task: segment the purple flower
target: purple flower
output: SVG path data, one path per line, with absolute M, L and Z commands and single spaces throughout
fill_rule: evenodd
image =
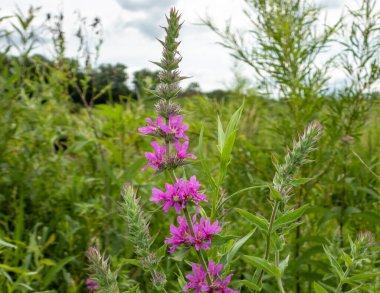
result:
M 197 181 L 196 176 L 192 176 L 185 186 L 187 196 L 187 200 L 190 198 L 195 204 L 199 205 L 200 201 L 207 202 L 206 197 L 206 195 L 202 193 L 199 193 L 198 191 L 201 186 L 201 184 Z
M 185 217 L 178 217 L 177 220 L 179 224 L 178 228 L 177 226 L 171 225 L 170 230 L 171 237 L 166 239 L 166 243 L 170 245 L 169 250 L 170 253 L 173 253 L 177 247 L 181 244 L 185 244 L 187 246 L 193 245 L 198 252 L 201 248 L 207 250 L 210 248 L 212 235 L 218 233 L 221 229 L 217 221 L 211 224 L 209 219 L 205 220 L 203 215 L 198 223 L 196 220 L 197 215 L 194 215 L 192 221 L 193 231 L 194 235 L 193 235 L 186 221 Z
M 196 159 L 196 156 L 190 153 L 187 153 L 187 150 L 189 143 L 190 142 L 186 141 L 181 145 L 182 144 L 178 141 L 175 141 L 174 144 L 175 148 L 177 152 L 177 158 L 181 160 L 184 160 L 188 158 Z
M 166 239 L 165 242 L 166 243 L 170 245 L 169 252 L 172 253 L 175 251 L 176 247 L 182 244 L 189 245 L 191 244 L 188 242 L 189 234 L 189 228 L 185 217 L 179 217 L 178 216 L 177 221 L 180 225 L 177 227 L 173 225 L 170 226 L 170 229 L 171 237 Z
M 87 289 L 91 292 L 93 292 L 99 289 L 99 285 L 98 285 L 97 281 L 94 280 L 90 278 L 88 278 L 85 282 Z
M 209 287 L 207 283 L 207 276 L 206 272 L 204 272 L 202 265 L 193 263 L 192 266 L 193 275 L 189 274 L 185 276 L 189 281 L 185 286 L 184 288 L 183 288 L 186 293 L 189 289 L 194 289 L 194 293 L 204 292 L 208 292 L 209 291 Z
M 156 134 L 160 129 L 163 123 L 162 122 L 163 117 L 159 116 L 156 118 L 156 122 L 154 123 L 151 118 L 146 118 L 148 125 L 144 127 L 138 128 L 138 131 L 143 134 L 152 134 L 150 133 Z
M 144 170 L 150 167 L 151 167 L 155 170 L 159 169 L 162 164 L 164 164 L 166 155 L 166 146 L 165 142 L 161 147 L 157 141 L 153 141 L 151 144 L 154 150 L 154 152 L 153 153 L 149 152 L 145 152 L 145 156 L 148 160 L 150 162 L 141 170 Z
M 193 225 L 193 229 L 194 235 L 195 236 L 189 235 L 189 241 L 194 244 L 196 250 L 199 251 L 201 247 L 202 249 L 207 250 L 210 248 L 212 235 L 213 235 L 219 232 L 221 228 L 218 224 L 218 221 L 216 221 L 212 224 L 210 223 L 210 219 L 204 220 L 206 219 L 202 216 L 199 222 L 195 222 Z
M 217 265 L 212 261 L 210 261 L 206 273 L 203 268 L 200 264 L 192 264 L 193 275 L 191 274 L 186 275 L 186 277 L 189 281 L 184 288 L 185 293 L 190 289 L 194 289 L 194 293 L 203 292 L 226 293 L 238 293 L 240 292 L 227 287 L 231 280 L 232 274 L 228 275 L 224 280 L 220 275 L 220 273 L 223 268 L 223 265 Z M 207 278 L 208 274 L 211 284 L 209 284 Z
M 175 138 L 188 140 L 188 137 L 183 133 L 188 129 L 188 125 L 182 125 L 183 118 L 180 114 L 176 116 L 170 116 L 169 118 L 168 125 L 161 123 L 160 126 L 163 132 L 167 133 L 168 134 L 172 134 Z
M 173 206 L 177 214 L 180 214 L 182 209 L 186 208 L 186 204 L 189 202 L 193 202 L 197 205 L 202 201 L 207 202 L 206 195 L 198 192 L 198 191 L 201 186 L 199 182 L 197 181 L 195 176 L 192 176 L 188 182 L 183 179 L 177 179 L 176 183 L 172 185 L 167 183 L 165 185 L 165 191 L 155 188 L 152 189 L 152 196 L 150 200 L 158 204 L 162 204 L 162 208 L 166 213 Z
M 188 136 L 185 135 L 185 131 L 188 129 L 188 125 L 182 125 L 183 117 L 180 115 L 174 116 L 170 115 L 168 119 L 168 125 L 163 121 L 164 117 L 160 116 L 157 117 L 155 122 L 150 118 L 146 118 L 148 126 L 138 128 L 138 131 L 143 134 L 152 134 L 156 136 L 161 136 L 167 139 L 172 141 L 176 139 L 183 139 L 188 140 Z

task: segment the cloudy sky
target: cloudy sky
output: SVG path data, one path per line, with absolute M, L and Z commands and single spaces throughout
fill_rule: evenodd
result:
M 242 11 L 245 4 L 243 0 L 0 0 L 0 15 L 5 15 L 12 12 L 18 7 L 25 12 L 30 5 L 41 6 L 41 21 L 46 13 L 57 13 L 60 9 L 65 15 L 65 29 L 68 42 L 68 55 L 75 56 L 78 44 L 74 36 L 77 24 L 75 11 L 80 11 L 82 17 L 92 18 L 100 17 L 103 23 L 104 35 L 104 43 L 101 49 L 99 63 L 113 63 L 120 62 L 126 64 L 130 73 L 143 68 L 157 69 L 149 60 L 160 60 L 161 48 L 155 37 L 163 38 L 163 33 L 159 26 L 165 24 L 164 14 L 173 6 L 177 7 L 182 14 L 185 23 L 182 31 L 180 51 L 183 57 L 181 68 L 182 74 L 193 77 L 186 82 L 198 82 L 203 90 L 209 90 L 225 87 L 233 77 L 233 61 L 228 52 L 215 42 L 219 40 L 207 27 L 198 25 L 200 18 L 207 14 L 221 27 L 230 17 L 235 28 L 245 28 L 248 22 Z M 337 20 L 341 14 L 342 8 L 356 0 L 314 0 L 319 4 L 324 6 L 329 21 Z M 253 73 L 242 65 L 241 70 L 248 75 Z

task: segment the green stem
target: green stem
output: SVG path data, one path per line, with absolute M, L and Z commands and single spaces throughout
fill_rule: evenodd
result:
M 279 201 L 275 201 L 275 203 L 273 207 L 271 216 L 268 229 L 267 236 L 265 252 L 264 259 L 267 260 L 268 260 L 270 251 L 270 245 L 272 230 L 274 222 L 278 209 L 279 205 Z M 257 285 L 260 286 L 264 273 L 264 271 L 262 270 L 260 270 L 260 274 L 257 281 Z

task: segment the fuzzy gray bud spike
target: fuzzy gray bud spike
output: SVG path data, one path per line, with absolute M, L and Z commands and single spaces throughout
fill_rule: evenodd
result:
M 287 197 L 291 191 L 291 181 L 293 180 L 293 176 L 300 166 L 308 163 L 311 161 L 307 158 L 311 152 L 315 149 L 316 144 L 320 138 L 322 133 L 322 125 L 318 122 L 314 122 L 306 127 L 302 135 L 300 136 L 298 141 L 294 143 L 292 150 L 288 150 L 288 152 L 285 158 L 285 162 L 281 165 L 276 167 L 277 171 L 274 177 L 273 182 L 274 188 L 279 192 L 285 197 Z
M 177 98 L 181 90 L 179 82 L 187 77 L 180 76 L 179 64 L 182 60 L 182 58 L 178 51 L 178 46 L 182 43 L 176 39 L 179 37 L 179 32 L 183 23 L 179 21 L 181 16 L 174 7 L 170 11 L 169 16 L 166 16 L 167 26 L 162 28 L 166 31 L 165 39 L 159 41 L 163 47 L 162 56 L 161 60 L 158 62 L 151 62 L 161 68 L 160 74 L 159 75 L 160 83 L 154 92 L 154 95 L 160 98 L 158 114 L 167 118 L 174 113 L 172 112 L 179 112 L 179 105 L 173 108 L 173 103 L 169 103 L 169 100 Z M 168 105 L 164 105 L 165 102 Z
M 121 204 L 122 211 L 122 215 L 126 220 L 129 230 L 129 239 L 133 244 L 136 250 L 136 254 L 140 257 L 147 257 L 150 253 L 149 251 L 151 240 L 148 227 L 148 222 L 143 214 L 139 201 L 133 188 L 131 184 L 125 184 L 121 194 L 124 200 Z

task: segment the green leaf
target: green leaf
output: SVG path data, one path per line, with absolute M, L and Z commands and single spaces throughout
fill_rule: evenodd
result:
M 322 287 L 322 286 L 315 282 L 313 284 L 314 289 L 316 293 L 327 293 L 329 292 Z
M 358 274 L 351 276 L 352 277 L 342 279 L 342 282 L 347 283 L 351 281 L 363 280 L 370 279 L 375 277 L 380 276 L 380 273 L 378 272 L 374 273 L 366 273 Z
M 246 280 L 241 280 L 237 282 L 245 286 L 246 286 L 246 287 L 256 291 L 260 291 L 260 287 L 256 284 L 250 281 Z
M 330 252 L 326 246 L 323 246 L 325 253 L 328 257 L 331 265 L 334 270 L 339 277 L 341 280 L 344 274 L 343 270 L 335 258 Z
M 244 106 L 244 100 L 242 104 L 236 111 L 235 111 L 230 120 L 227 126 L 226 131 L 226 135 L 228 135 L 234 131 L 238 128 L 238 124 L 239 124 Z
M 273 200 L 278 201 L 282 201 L 283 199 L 283 197 L 280 192 L 275 189 L 272 185 L 269 186 L 270 190 L 270 198 Z
M 217 118 L 218 136 L 218 147 L 221 154 L 222 152 L 222 151 L 224 147 L 225 138 L 225 134 L 223 130 L 223 127 L 219 115 Z
M 291 185 L 295 187 L 297 187 L 306 183 L 310 181 L 313 178 L 300 178 L 296 179 L 292 179 L 290 182 L 290 186 Z
M 217 235 L 213 235 L 212 240 L 212 245 L 214 245 L 219 246 L 224 244 L 228 242 L 237 238 L 237 236 L 233 235 L 223 235 L 223 236 L 216 234 Z
M 241 215 L 250 221 L 256 226 L 262 230 L 267 231 L 268 229 L 269 224 L 267 220 L 264 218 L 260 217 L 248 212 L 245 210 L 238 208 L 234 209 Z
M 288 265 L 290 256 L 289 254 L 284 260 L 279 263 L 279 267 L 282 273 L 284 272 Z
M 136 259 L 125 259 L 121 262 L 123 262 L 123 264 L 130 264 L 138 267 L 142 267 L 142 265 L 140 261 Z
M 236 254 L 240 249 L 248 240 L 254 233 L 256 229 L 256 228 L 253 230 L 245 236 L 234 243 L 230 250 L 224 255 L 222 257 L 220 261 L 223 264 L 227 265 L 231 263 L 233 259 Z
M 354 265 L 354 263 L 350 255 L 349 255 L 343 251 L 342 252 L 342 258 L 345 262 L 346 266 L 352 268 Z
M 19 274 L 23 274 L 27 272 L 28 271 L 23 268 L 19 267 L 14 267 L 4 264 L 0 264 L 0 269 L 1 269 L 12 272 Z
M 242 258 L 243 258 L 243 260 L 252 265 L 262 270 L 275 277 L 280 277 L 281 275 L 281 271 L 278 267 L 266 260 L 262 258 L 253 256 L 244 255 Z
M 14 245 L 1 239 L 0 240 L 0 246 L 3 246 L 17 249 L 17 246 Z
M 309 206 L 308 205 L 304 205 L 298 209 L 288 212 L 287 212 L 276 219 L 273 225 L 273 231 L 274 231 L 284 226 L 296 221 L 298 219 L 305 213 L 306 209 L 308 209 Z

